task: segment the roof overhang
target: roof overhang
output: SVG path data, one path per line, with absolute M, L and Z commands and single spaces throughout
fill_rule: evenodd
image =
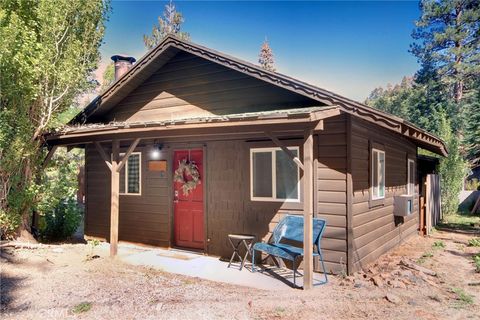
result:
M 55 133 L 51 133 L 45 137 L 47 144 L 51 146 L 68 146 L 115 140 L 129 140 L 138 138 L 149 139 L 162 139 L 195 138 L 199 140 L 218 139 L 253 138 L 263 136 L 270 131 L 288 135 L 296 133 L 301 134 L 307 129 L 321 130 L 322 126 L 318 124 L 324 119 L 341 114 L 340 108 L 336 106 L 328 106 L 326 107 L 317 107 L 237 114 L 222 116 L 210 116 L 199 118 L 192 118 L 168 121 L 155 122 L 94 124 L 90 124 L 66 127 Z

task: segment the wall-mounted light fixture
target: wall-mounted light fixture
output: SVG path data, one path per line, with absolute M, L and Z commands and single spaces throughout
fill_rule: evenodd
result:
M 153 147 L 150 154 L 151 159 L 156 160 L 160 160 L 161 158 L 162 153 L 163 145 L 159 143 L 154 143 Z

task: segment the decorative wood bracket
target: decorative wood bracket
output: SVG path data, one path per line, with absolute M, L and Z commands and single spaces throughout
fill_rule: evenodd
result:
M 298 157 L 281 142 L 272 132 L 265 131 L 265 134 L 279 147 L 299 166 L 302 170 L 304 170 L 304 166 L 303 164 Z
M 110 161 L 103 148 L 99 142 L 94 142 L 95 146 L 101 157 L 110 170 L 112 170 L 112 165 Z

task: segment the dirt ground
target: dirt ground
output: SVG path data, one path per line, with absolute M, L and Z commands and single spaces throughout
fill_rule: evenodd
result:
M 436 232 L 433 236 L 426 238 L 415 237 L 389 254 L 382 257 L 377 264 L 352 277 L 331 276 L 328 284 L 309 291 L 296 289 L 274 292 L 242 287 L 171 274 L 156 270 L 128 265 L 102 256 L 98 259 L 86 260 L 91 251 L 89 245 L 79 244 L 48 245 L 33 249 L 3 248 L 1 256 L 1 319 L 293 319 L 480 319 L 480 273 L 475 272 L 472 255 L 480 251 L 480 247 L 468 247 L 466 242 L 474 236 L 445 232 Z M 425 272 L 415 270 L 401 264 L 414 265 L 426 268 Z

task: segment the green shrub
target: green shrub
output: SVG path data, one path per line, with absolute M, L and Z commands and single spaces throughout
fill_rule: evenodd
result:
M 51 241 L 58 241 L 68 239 L 75 232 L 79 225 L 81 220 L 81 213 L 79 207 L 74 199 L 70 199 L 63 202 L 60 202 L 55 209 L 50 212 L 45 214 L 44 219 L 44 229 L 40 231 L 43 239 Z
M 480 273 L 480 253 L 478 253 L 474 255 L 473 258 L 476 269 L 477 270 L 475 271 Z
M 73 313 L 76 314 L 87 312 L 92 308 L 92 303 L 90 302 L 83 302 L 81 303 L 76 305 L 72 310 Z
M 468 241 L 468 246 L 475 247 L 480 247 L 480 238 L 473 238 Z
M 441 241 L 435 241 L 432 246 L 433 249 L 436 249 L 445 248 L 445 244 L 444 242 L 440 240 Z
M 12 239 L 15 235 L 17 230 L 20 225 L 21 221 L 21 219 L 20 215 L 7 212 L 0 209 L 0 239 Z

